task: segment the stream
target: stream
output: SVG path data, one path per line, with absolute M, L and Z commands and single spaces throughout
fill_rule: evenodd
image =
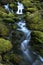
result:
M 18 26 L 17 30 L 23 32 L 25 36 L 23 41 L 19 44 L 22 44 L 20 46 L 22 53 L 22 54 L 24 58 L 27 63 L 26 65 L 43 65 L 43 58 L 39 55 L 38 55 L 34 52 L 31 50 L 31 46 L 29 46 L 29 44 L 31 37 L 31 30 L 28 30 L 27 26 L 26 28 L 26 21 L 21 19 L 20 17 L 20 21 L 17 23 L 16 23 Z M 19 15 L 24 13 L 22 11 L 24 8 L 23 4 L 18 2 L 18 6 L 16 7 L 18 7 L 18 11 L 16 12 L 17 16 L 19 13 Z M 8 6 L 8 4 L 3 6 L 5 7 L 5 9 L 12 13 L 13 11 L 12 9 L 11 12 Z M 21 64 L 19 65 L 23 65 L 25 64 Z M 11 32 L 10 36 L 12 34 Z

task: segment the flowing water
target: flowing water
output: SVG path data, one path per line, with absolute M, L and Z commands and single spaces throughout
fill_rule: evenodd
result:
M 13 13 L 13 10 L 9 8 L 9 4 L 5 4 L 4 6 L 6 10 L 10 13 Z
M 22 32 L 22 34 L 23 32 L 25 36 L 23 41 L 21 42 L 21 46 L 20 46 L 23 56 L 25 60 L 26 62 L 27 60 L 28 65 L 43 65 L 43 58 L 35 53 L 35 52 L 32 51 L 30 45 L 29 44 L 31 37 L 31 30 L 28 30 L 26 26 L 26 21 L 25 21 L 20 18 L 21 20 L 17 23 L 18 27 L 17 30 Z M 18 7 L 17 5 L 18 8 L 18 12 L 17 10 L 16 14 L 23 14 L 22 9 L 23 11 L 24 7 L 23 4 L 18 2 Z M 8 4 L 3 6 L 6 7 L 4 8 L 10 12 L 10 10 Z M 11 32 L 10 37 L 12 34 Z M 11 11 L 12 11 L 12 10 L 11 9 Z M 26 63 L 26 65 L 27 65 L 27 64 Z
M 18 6 L 18 12 L 17 10 L 16 14 L 23 14 L 22 9 L 23 11 L 24 7 L 20 2 L 16 3 L 18 4 L 17 8 Z
M 31 37 L 31 31 L 27 29 L 26 24 L 27 23 L 23 20 L 21 20 L 16 24 L 20 27 L 16 29 L 19 31 L 22 31 L 26 37 L 25 38 L 21 43 L 21 49 L 26 60 L 31 63 L 27 65 L 42 65 L 41 63 L 42 60 L 43 62 L 43 58 L 39 56 L 39 57 L 40 59 L 37 58 L 38 56 L 36 58 L 36 56 L 32 51 L 30 46 L 28 47 Z M 17 14 L 23 14 L 22 10 L 23 10 L 24 7 L 23 4 L 22 4 L 18 2 L 18 9 Z M 20 10 L 22 11 L 19 11 Z M 27 60 L 27 59 L 28 59 L 29 60 Z M 40 60 L 41 58 L 41 61 Z

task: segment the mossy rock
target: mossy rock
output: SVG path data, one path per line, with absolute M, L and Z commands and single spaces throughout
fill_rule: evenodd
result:
M 2 4 L 13 3 L 17 1 L 18 0 L 7 0 L 3 1 L 5 0 L 0 0 L 1 4 L 2 6 Z
M 30 0 L 23 0 L 21 1 L 27 9 L 29 7 L 31 6 L 32 8 L 32 4 Z
M 0 54 L 0 62 L 2 62 L 2 56 Z
M 43 24 L 30 24 L 29 23 L 28 28 L 32 30 L 43 31 Z
M 23 40 L 25 37 L 23 36 L 25 36 L 23 32 L 15 30 L 12 35 L 12 37 L 13 49 L 17 52 L 21 50 L 20 48 L 20 44 Z
M 11 54 L 10 59 L 10 60 L 16 64 L 19 64 L 23 59 L 20 55 L 16 54 Z
M 2 22 L 0 22 L 0 35 L 4 36 L 2 37 L 8 36 L 9 32 L 9 30 L 7 26 Z
M 2 20 L 6 23 L 13 23 L 15 21 L 13 19 L 9 18 L 5 18 Z
M 3 6 L 0 6 L 0 12 L 6 12 Z
M 4 63 L 4 65 L 12 65 L 9 61 L 8 63 Z
M 32 40 L 31 38 L 31 43 L 33 44 L 31 44 L 33 49 L 38 52 L 42 57 L 43 55 L 43 32 L 37 31 L 33 31 L 31 34 Z
M 27 22 L 25 23 L 27 23 L 27 27 L 32 30 L 38 30 L 43 31 L 43 18 L 42 20 L 41 15 L 38 11 L 36 12 L 31 14 L 30 12 L 27 12 L 25 18 Z
M 6 53 L 8 54 L 4 54 L 3 59 L 5 62 L 9 62 L 10 60 L 10 54 Z
M 19 64 L 22 60 L 23 62 L 23 57 L 20 55 L 13 53 L 10 54 L 8 53 L 3 56 L 3 60 L 6 62 L 11 62 L 15 64 Z
M 1 63 L 0 63 L 0 65 L 5 65 Z
M 19 20 L 19 19 L 16 15 L 16 14 L 9 13 L 9 14 L 6 13 L 4 17 L 3 15 L 3 21 L 6 23 L 14 23 L 14 22 Z
M 12 28 L 13 30 L 17 29 L 17 25 L 13 24 L 12 23 Z
M 41 17 L 40 13 L 41 12 L 37 11 L 33 13 L 27 12 L 26 11 L 26 16 L 25 16 L 27 23 L 38 23 L 40 21 Z
M 27 7 L 26 12 L 34 13 L 33 12 L 37 11 L 37 8 L 35 7 L 30 7 L 32 8 L 28 8 Z
M 0 54 L 3 53 L 10 51 L 12 49 L 12 45 L 10 41 L 8 40 L 6 40 L 2 38 L 0 38 Z
M 18 11 L 17 10 L 17 6 L 16 2 L 14 3 L 12 3 L 9 5 L 11 9 L 13 9 L 14 12 Z

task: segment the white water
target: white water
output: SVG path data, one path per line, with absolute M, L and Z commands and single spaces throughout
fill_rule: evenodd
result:
M 17 9 L 18 7 L 18 11 L 15 13 L 19 14 L 23 14 L 22 9 L 23 11 L 24 7 L 22 3 L 18 2 L 17 5 L 18 3 Z
M 10 13 L 14 13 L 12 9 L 9 8 L 9 4 L 5 4 L 7 5 L 4 5 L 5 9 Z
M 35 61 L 34 61 L 34 56 L 35 56 L 32 51 L 29 50 L 28 46 L 31 38 L 31 31 L 27 29 L 27 27 L 26 27 L 26 22 L 22 20 L 19 21 L 17 24 L 19 26 L 19 28 L 17 28 L 18 31 L 22 31 L 25 34 L 26 38 L 21 42 L 21 49 L 24 55 L 28 59 L 29 62 L 33 63 L 31 65 L 43 65 L 41 64 L 40 60 L 43 62 L 43 58 L 41 56 L 38 57 L 39 59 L 35 59 Z M 18 11 L 17 11 L 17 14 L 23 14 L 22 10 L 24 9 L 23 5 L 21 3 L 18 2 Z M 19 10 L 21 10 L 20 12 Z M 39 60 L 39 59 L 41 59 Z M 36 57 L 37 58 L 37 57 Z

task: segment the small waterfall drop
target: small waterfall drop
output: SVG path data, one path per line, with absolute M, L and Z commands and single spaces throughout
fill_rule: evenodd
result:
M 17 9 L 18 7 L 18 12 L 17 10 L 16 14 L 23 14 L 22 9 L 23 11 L 24 7 L 22 3 L 18 2 L 17 5 L 18 3 Z
M 4 5 L 5 9 L 6 10 L 10 13 L 14 13 L 12 9 L 9 8 L 9 4 L 6 4 Z

